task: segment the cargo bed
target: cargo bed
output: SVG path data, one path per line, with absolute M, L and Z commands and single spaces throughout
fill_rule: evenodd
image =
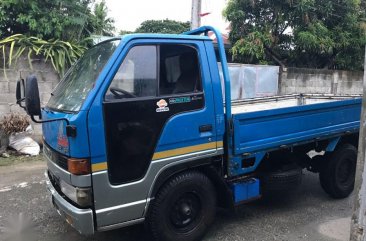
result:
M 344 100 L 361 98 L 361 95 L 342 95 L 318 94 L 294 94 L 290 95 L 276 96 L 256 98 L 241 100 L 232 101 L 232 114 L 236 114 L 243 113 L 259 111 L 265 110 L 282 108 L 315 104 L 331 102 Z
M 344 134 L 346 132 L 357 132 L 360 124 L 361 96 L 345 96 L 300 94 L 298 95 L 292 95 L 269 97 L 237 101 L 232 102 L 233 132 L 233 155 L 247 155 L 259 152 L 283 147 L 332 137 Z

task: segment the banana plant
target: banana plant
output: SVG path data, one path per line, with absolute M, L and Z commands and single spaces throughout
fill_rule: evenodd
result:
M 81 45 L 76 44 L 59 40 L 43 40 L 36 37 L 32 37 L 26 36 L 22 34 L 16 34 L 0 40 L 0 55 L 2 52 L 2 60 L 4 68 L 4 74 L 7 75 L 5 70 L 7 66 L 10 67 L 14 62 L 16 63 L 20 56 L 26 55 L 29 63 L 30 68 L 32 69 L 32 57 L 37 56 L 42 56 L 45 62 L 50 61 L 54 69 L 60 76 L 64 75 L 66 69 L 72 65 L 85 51 L 87 48 Z

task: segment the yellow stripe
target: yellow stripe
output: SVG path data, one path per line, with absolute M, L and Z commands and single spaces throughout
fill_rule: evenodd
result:
M 202 151 L 205 150 L 212 149 L 216 148 L 217 143 L 215 142 L 210 142 L 212 143 L 207 143 L 198 145 L 180 148 L 170 150 L 154 153 L 152 160 L 160 159 L 169 157 L 181 155 L 190 153 L 198 151 Z
M 223 147 L 223 141 L 217 141 L 219 142 L 214 142 L 197 145 L 174 149 L 160 152 L 154 153 L 152 160 L 155 160 L 170 157 L 186 154 L 194 152 L 201 151 Z M 102 171 L 107 169 L 107 162 L 101 162 L 103 163 L 92 164 L 92 172 Z
M 223 141 L 219 141 L 215 143 L 217 143 L 217 148 L 219 148 L 223 147 Z
M 92 172 L 102 171 L 107 169 L 107 162 L 101 162 L 103 163 L 92 164 Z

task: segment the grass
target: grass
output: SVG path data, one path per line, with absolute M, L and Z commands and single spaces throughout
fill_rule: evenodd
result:
M 20 163 L 29 162 L 44 161 L 44 158 L 42 152 L 40 152 L 40 154 L 36 156 L 32 156 L 22 155 L 12 151 L 8 151 L 10 152 L 6 152 L 11 156 L 7 158 L 1 157 L 0 158 L 0 166 L 5 166 L 14 165 Z

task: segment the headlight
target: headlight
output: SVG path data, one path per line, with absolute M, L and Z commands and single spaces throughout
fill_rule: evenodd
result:
M 91 205 L 91 188 L 83 188 L 75 187 L 61 180 L 60 181 L 61 192 L 74 202 L 81 206 L 82 207 L 86 207 Z

